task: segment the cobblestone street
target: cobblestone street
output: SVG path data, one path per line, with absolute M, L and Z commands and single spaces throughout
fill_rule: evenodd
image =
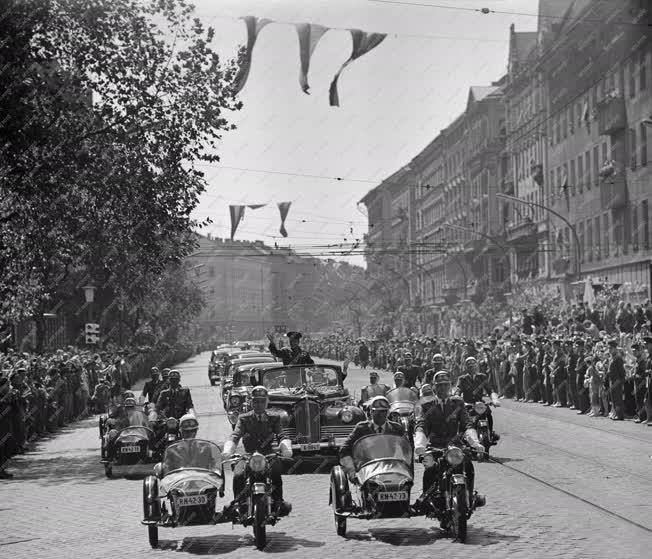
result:
M 350 521 L 346 540 L 336 536 L 328 500 L 328 477 L 325 473 L 285 476 L 285 496 L 293 505 L 293 514 L 268 530 L 268 545 L 265 551 L 279 557 L 467 557 L 478 552 L 494 557 L 548 557 L 589 558 L 615 556 L 635 559 L 648 557 L 652 542 L 652 509 L 649 498 L 652 487 L 652 430 L 627 421 L 619 423 L 577 416 L 566 409 L 549 409 L 536 405 L 507 402 L 495 412 L 496 427 L 502 438 L 494 450 L 495 462 L 476 464 L 476 487 L 487 496 L 487 506 L 477 511 L 470 520 L 468 542 L 465 546 L 444 537 L 436 524 L 423 518 L 385 521 Z M 256 556 L 251 529 L 226 525 L 161 530 L 161 551 L 150 550 L 145 529 L 141 524 L 142 498 L 141 479 L 106 479 L 99 458 L 97 416 L 79 423 L 35 445 L 30 452 L 11 461 L 15 479 L 0 484 L 0 556 L 15 558 L 111 558 L 131 556 L 186 557 L 201 555 L 240 558 Z M 200 422 L 199 436 L 222 443 L 230 431 L 219 398 L 219 387 L 211 388 L 207 379 L 208 352 L 179 365 L 183 384 L 191 388 Z M 367 371 L 351 368 L 346 383 L 352 394 L 367 382 Z M 421 467 L 417 465 L 416 490 L 420 489 Z M 389 382 L 389 373 L 381 373 L 381 382 Z M 227 498 L 232 496 L 228 477 Z

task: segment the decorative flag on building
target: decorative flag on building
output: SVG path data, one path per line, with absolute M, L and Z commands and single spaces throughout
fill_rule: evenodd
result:
M 587 305 L 590 310 L 593 311 L 596 301 L 591 279 L 587 277 L 585 282 L 585 286 L 583 298 L 583 302 Z
M 339 106 L 339 97 L 337 87 L 338 80 L 342 71 L 352 62 L 377 46 L 385 39 L 386 34 L 376 33 L 369 33 L 356 29 L 350 29 L 353 42 L 352 52 L 349 58 L 341 67 L 331 82 L 329 94 L 330 102 L 330 106 Z
M 233 240 L 237 228 L 243 217 L 246 206 L 244 205 L 229 205 L 231 221 L 231 234 L 230 238 Z
M 296 29 L 299 37 L 300 55 L 300 75 L 299 79 L 302 90 L 307 94 L 309 94 L 308 74 L 311 57 L 317 44 L 321 38 L 328 30 L 328 28 L 317 24 L 305 23 L 296 24 Z
M 281 221 L 280 232 L 283 237 L 287 237 L 288 235 L 287 231 L 285 227 L 285 222 L 291 203 L 292 202 L 280 202 L 277 204 L 280 212 Z
M 235 79 L 235 83 L 236 93 L 239 93 L 243 88 L 247 81 L 251 66 L 253 49 L 260 31 L 268 24 L 272 22 L 271 20 L 264 18 L 259 18 L 252 16 L 248 16 L 241 18 L 245 21 L 247 29 L 247 46 L 243 63 Z

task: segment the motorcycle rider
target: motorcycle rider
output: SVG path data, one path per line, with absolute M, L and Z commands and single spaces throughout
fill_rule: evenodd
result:
M 308 353 L 300 348 L 299 341 L 303 335 L 299 332 L 289 332 L 285 335 L 289 338 L 290 348 L 284 348 L 278 349 L 275 343 L 273 335 L 268 332 L 267 336 L 270 342 L 268 348 L 271 354 L 282 359 L 284 365 L 314 365 L 314 362 Z
M 361 398 L 357 406 L 361 406 L 367 401 L 376 396 L 385 396 L 390 389 L 387 385 L 378 383 L 379 374 L 375 371 L 370 371 L 369 376 L 369 380 L 370 384 L 363 387 L 361 391 Z
M 401 371 L 396 371 L 393 376 L 394 380 L 394 387 L 392 388 L 398 388 L 404 386 L 405 377 L 403 372 Z
M 467 357 L 465 360 L 465 372 L 458 378 L 458 382 L 453 394 L 461 396 L 464 402 L 472 405 L 483 398 L 485 394 L 491 397 L 492 402 L 495 407 L 500 407 L 498 394 L 493 390 L 489 377 L 483 373 L 477 372 L 477 361 L 475 357 Z M 491 408 L 487 405 L 486 413 L 488 425 L 492 437 L 494 436 L 493 425 L 493 418 Z
M 423 383 L 426 384 L 432 385 L 433 379 L 435 374 L 439 371 L 444 370 L 445 366 L 445 361 L 443 355 L 440 353 L 436 353 L 432 359 L 431 368 L 426 371 L 424 375 L 424 379 Z
M 170 368 L 164 368 L 161 372 L 161 380 L 154 388 L 152 396 L 150 399 L 150 402 L 156 404 L 160 395 L 163 390 L 170 388 L 169 378 Z
M 176 370 L 172 370 L 169 374 L 168 379 L 170 386 L 161 392 L 156 403 L 156 411 L 150 414 L 150 421 L 154 415 L 156 420 L 157 414 L 161 414 L 164 418 L 173 417 L 177 419 L 188 413 L 195 415 L 194 410 L 194 406 L 189 388 L 180 386 L 180 373 Z
M 421 384 L 423 381 L 423 369 L 413 363 L 413 357 L 410 352 L 406 352 L 403 359 L 403 363 L 400 366 L 400 371 L 402 371 L 404 375 L 404 386 L 411 388 L 416 388 L 417 381 Z
M 252 389 L 251 398 L 253 410 L 239 415 L 238 420 L 230 438 L 224 445 L 223 452 L 223 457 L 226 461 L 234 454 L 238 443 L 242 440 L 245 452 L 249 454 L 256 452 L 266 455 L 272 453 L 272 443 L 274 439 L 279 439 L 279 447 L 281 456 L 287 458 L 292 457 L 291 441 L 283 435 L 281 429 L 280 416 L 267 413 L 268 400 L 268 390 L 263 386 L 257 386 Z M 291 512 L 291 504 L 283 500 L 283 487 L 279 460 L 271 460 L 270 465 L 270 476 L 272 484 L 271 496 L 273 505 L 280 516 L 285 516 Z M 234 500 L 232 505 L 244 506 L 243 495 L 246 485 L 246 460 L 240 460 L 233 467 L 233 488 Z
M 447 371 L 439 371 L 434 378 L 434 385 L 436 400 L 424 415 L 417 419 L 414 438 L 415 453 L 417 456 L 423 454 L 428 446 L 439 448 L 445 448 L 459 433 L 463 433 L 466 440 L 473 449 L 479 453 L 484 453 L 484 448 L 479 442 L 477 433 L 461 399 L 457 398 L 451 398 L 451 377 Z M 424 461 L 423 492 L 415 504 L 417 511 L 427 495 L 437 488 L 439 473 L 436 469 L 436 462 L 432 460 Z M 472 462 L 468 460 L 465 464 L 465 471 L 469 486 L 470 494 L 474 495 L 474 470 Z
M 197 433 L 199 425 L 197 418 L 192 414 L 185 414 L 180 418 L 179 423 L 179 429 L 182 439 L 186 440 L 196 438 Z
M 383 396 L 375 396 L 369 403 L 370 420 L 359 422 L 351 432 L 341 448 L 339 457 L 341 465 L 350 481 L 354 483 L 356 479 L 356 474 L 352 456 L 352 450 L 355 442 L 359 439 L 365 436 L 376 433 L 381 434 L 395 434 L 403 437 L 404 432 L 401 424 L 387 420 L 390 406 L 389 401 Z
M 420 398 L 415 407 L 415 418 L 425 415 L 430 407 L 433 405 L 436 400 L 434 392 L 432 386 L 429 384 L 423 384 L 420 389 L 420 393 L 419 394 Z
M 160 378 L 160 373 L 158 367 L 154 366 L 151 370 L 151 376 L 150 380 L 146 381 L 144 385 L 142 390 L 141 395 L 143 399 L 147 398 L 149 402 L 154 403 L 157 401 L 153 398 L 157 393 L 157 386 L 161 383 Z
M 107 455 L 112 456 L 115 441 L 120 431 L 130 426 L 129 415 L 136 409 L 136 401 L 132 392 L 127 391 L 122 405 L 117 407 L 112 410 L 106 422 L 106 426 L 108 430 L 106 434 L 106 441 Z

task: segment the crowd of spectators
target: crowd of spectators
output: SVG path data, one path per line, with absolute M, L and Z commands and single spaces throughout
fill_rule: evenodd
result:
M 28 449 L 30 443 L 67 425 L 96 413 L 105 413 L 112 397 L 118 396 L 135 382 L 149 374 L 152 364 L 174 364 L 192 355 L 197 348 L 130 348 L 126 349 L 110 348 L 97 352 L 70 346 L 47 353 L 20 353 L 10 348 L 0 355 L 0 479 L 10 479 L 12 475 L 7 469 L 9 459 L 16 454 L 24 454 Z

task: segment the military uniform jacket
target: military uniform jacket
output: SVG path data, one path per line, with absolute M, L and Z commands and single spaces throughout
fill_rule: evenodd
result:
M 151 379 L 146 381 L 142 390 L 141 394 L 143 398 L 148 398 L 151 403 L 157 401 L 153 398 L 159 393 L 160 393 L 157 389 L 162 382 L 160 380 L 157 382 Z
M 362 388 L 361 393 L 361 402 L 363 403 L 376 396 L 385 396 L 390 389 L 387 385 L 377 383 L 368 385 Z
M 272 441 L 282 439 L 281 430 L 280 416 L 276 415 L 271 415 L 266 413 L 262 414 L 262 421 L 257 417 L 253 410 L 240 415 L 231 436 L 231 439 L 237 447 L 241 439 L 246 453 L 252 453 L 257 451 L 263 454 L 270 454 L 272 451 Z
M 344 443 L 340 451 L 340 458 L 347 456 L 351 456 L 353 447 L 356 441 L 365 436 L 377 433 L 377 427 L 371 419 L 357 424 Z M 383 427 L 383 434 L 393 434 L 403 436 L 404 434 L 403 426 L 401 424 L 387 420 Z
M 485 394 L 490 396 L 493 391 L 489 377 L 482 373 L 476 373 L 473 377 L 469 374 L 461 375 L 458 379 L 457 389 L 459 390 L 463 400 L 465 402 L 473 404 L 483 397 Z
M 444 401 L 437 399 L 422 416 L 417 419 L 415 431 L 421 429 L 428 438 L 433 446 L 442 446 L 446 444 L 459 433 L 463 433 L 473 425 L 461 399 L 452 398 L 448 398 Z
M 158 413 L 162 412 L 165 417 L 174 417 L 179 420 L 183 415 L 187 413 L 187 410 L 194 407 L 189 388 L 185 387 L 180 387 L 176 389 L 168 388 L 162 391 L 159 396 L 156 404 L 156 408 Z
M 292 365 L 313 365 L 314 363 L 308 352 L 304 351 L 299 348 L 295 350 L 288 348 L 284 348 L 278 349 L 274 343 L 270 343 L 268 347 L 270 353 L 276 357 L 281 358 L 283 363 L 285 366 Z

